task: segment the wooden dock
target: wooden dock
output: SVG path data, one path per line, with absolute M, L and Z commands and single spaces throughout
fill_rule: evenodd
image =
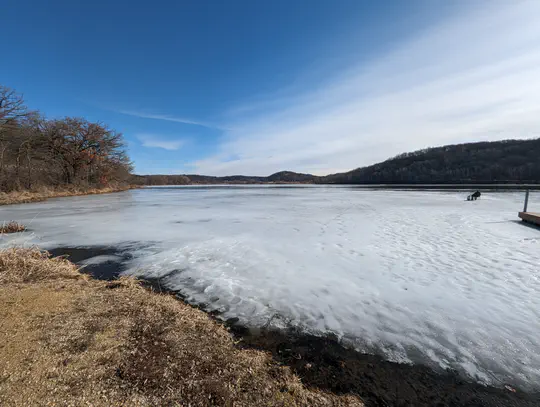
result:
M 524 221 L 530 223 L 540 226 L 540 213 L 526 212 L 519 212 L 518 216 Z
M 525 192 L 525 198 L 524 207 L 523 211 L 518 213 L 519 218 L 520 218 L 525 222 L 533 224 L 537 226 L 540 226 L 540 213 L 529 212 L 527 209 L 528 209 L 529 194 L 529 190 L 528 188 Z

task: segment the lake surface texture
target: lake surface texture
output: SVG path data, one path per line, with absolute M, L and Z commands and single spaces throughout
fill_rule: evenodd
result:
M 208 304 L 208 309 L 220 311 L 223 318 L 239 317 L 240 322 L 255 327 L 270 323 L 278 327 L 292 324 L 312 333 L 333 333 L 362 351 L 382 354 L 390 360 L 428 364 L 434 367 L 454 368 L 474 379 L 495 385 L 507 382 L 540 391 L 540 230 L 518 223 L 517 213 L 523 206 L 524 193 L 485 192 L 478 202 L 465 202 L 466 192 L 408 191 L 373 190 L 344 187 L 249 187 L 188 187 L 150 188 L 106 195 L 54 199 L 41 203 L 0 207 L 0 221 L 17 220 L 29 226 L 30 232 L 0 238 L 0 244 L 36 244 L 43 248 L 109 246 L 132 254 L 123 264 L 124 273 L 160 279 L 161 286 L 181 292 L 191 302 Z M 120 261 L 113 252 L 86 260 L 87 264 Z M 540 208 L 540 193 L 531 194 L 530 209 Z

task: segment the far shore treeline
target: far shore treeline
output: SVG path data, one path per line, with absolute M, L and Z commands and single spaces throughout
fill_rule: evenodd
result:
M 43 187 L 88 189 L 122 185 L 250 184 L 277 183 L 393 185 L 466 184 L 540 184 L 540 139 L 512 140 L 459 144 L 425 149 L 400 155 L 380 163 L 343 173 L 320 176 L 284 171 L 267 176 L 254 176 L 236 175 L 219 177 L 189 174 L 175 175 L 135 175 L 128 155 L 122 134 L 103 124 L 76 117 L 66 117 L 62 119 L 45 119 L 39 112 L 29 110 L 25 105 L 22 97 L 13 90 L 0 85 L 0 192 L 31 190 Z
M 49 120 L 41 116 L 40 112 L 28 110 L 21 95 L 9 88 L 0 85 L 0 191 L 5 192 L 36 189 L 41 187 L 62 188 L 76 187 L 82 189 L 98 188 L 129 182 L 132 167 L 126 152 L 125 144 L 121 134 L 101 123 L 93 123 L 83 118 L 71 117 Z
M 431 148 L 403 154 L 380 163 L 346 172 L 324 176 L 317 176 L 286 171 L 276 173 L 267 177 L 237 176 L 218 177 L 195 175 L 155 175 L 133 176 L 132 183 L 143 185 L 231 184 L 284 183 L 342 184 L 383 185 L 451 185 L 460 184 L 464 185 L 477 184 L 540 184 L 540 139 L 510 140 L 492 142 L 482 142 L 462 144 Z

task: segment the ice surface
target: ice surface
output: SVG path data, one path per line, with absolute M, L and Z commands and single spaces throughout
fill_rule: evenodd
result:
M 522 225 L 516 216 L 523 204 L 524 193 L 486 192 L 478 202 L 465 202 L 466 192 L 389 191 L 339 187 L 257 187 L 233 188 L 178 187 L 137 190 L 117 194 L 55 199 L 40 203 L 1 207 L 0 220 L 17 220 L 31 227 L 29 232 L 1 238 L 1 244 L 38 244 L 42 247 L 108 245 L 136 248 L 128 273 L 162 278 L 162 285 L 182 291 L 193 302 L 204 302 L 222 311 L 225 318 L 236 316 L 243 322 L 256 326 L 264 324 L 275 314 L 311 332 L 333 332 L 362 350 L 383 353 L 391 360 L 410 361 L 455 368 L 485 383 L 499 384 L 499 380 L 540 390 L 540 230 Z M 530 210 L 540 207 L 540 194 L 531 193 Z

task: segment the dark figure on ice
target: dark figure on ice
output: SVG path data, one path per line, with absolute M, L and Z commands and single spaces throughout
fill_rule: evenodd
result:
M 481 195 L 480 191 L 477 191 L 467 197 L 468 202 L 469 201 L 473 200 L 477 200 Z

